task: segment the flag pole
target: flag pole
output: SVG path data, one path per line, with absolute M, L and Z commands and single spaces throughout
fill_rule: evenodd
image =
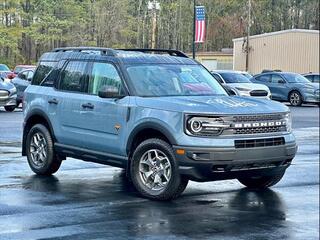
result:
M 193 26 L 193 42 L 192 47 L 193 55 L 193 59 L 195 59 L 195 29 L 196 13 L 196 0 L 193 1 L 194 11 Z

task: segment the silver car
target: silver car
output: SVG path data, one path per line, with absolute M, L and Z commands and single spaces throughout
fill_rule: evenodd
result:
M 12 83 L 8 82 L 5 82 L 3 77 L 0 77 L 0 107 L 4 107 L 6 111 L 13 112 L 17 105 L 16 97 L 17 99 L 17 92 L 15 87 Z
M 232 93 L 236 95 L 248 97 L 253 97 L 267 99 L 271 99 L 271 93 L 268 87 L 262 84 L 253 83 L 249 80 L 247 76 L 245 76 L 243 72 L 234 71 L 228 70 L 218 70 L 210 72 L 216 80 L 217 80 L 223 85 Z

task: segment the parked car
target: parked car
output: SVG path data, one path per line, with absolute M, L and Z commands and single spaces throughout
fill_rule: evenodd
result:
M 306 73 L 308 74 L 304 74 L 302 75 L 310 81 L 310 82 L 317 83 L 319 84 L 320 82 L 320 74 L 318 73 Z
M 34 70 L 32 69 L 28 69 L 22 71 L 11 81 L 17 89 L 17 105 L 21 104 L 23 99 L 23 94 L 26 88 L 27 88 L 31 81 L 34 73 Z
M 19 73 L 24 70 L 28 70 L 26 69 L 31 70 L 29 69 L 35 70 L 36 66 L 34 65 L 17 65 L 14 69 L 12 73 L 10 74 L 9 75 L 9 79 L 12 79 L 16 77 L 18 73 Z
M 125 168 L 133 184 L 140 194 L 150 199 L 165 200 L 176 198 L 185 190 L 189 180 L 200 181 L 211 181 L 229 179 L 236 179 L 249 188 L 267 188 L 279 182 L 295 156 L 297 147 L 294 136 L 291 131 L 291 119 L 289 108 L 283 104 L 273 101 L 228 95 L 223 88 L 203 66 L 180 51 L 157 49 L 118 50 L 105 48 L 61 48 L 42 55 L 30 86 L 26 89 L 24 99 L 24 122 L 22 154 L 27 157 L 30 168 L 38 175 L 50 175 L 58 170 L 63 160 L 69 157 Z
M 0 72 L 10 72 L 10 70 L 8 66 L 4 64 L 0 64 Z
M 314 103 L 319 104 L 320 97 L 319 94 L 319 84 L 312 83 L 304 77 L 299 74 L 290 72 L 269 72 L 256 75 L 250 80 L 257 83 L 264 84 L 269 87 L 272 95 L 272 99 L 280 101 L 288 101 L 293 106 L 299 106 L 303 103 Z
M 4 107 L 6 111 L 13 112 L 16 107 L 16 97 L 17 97 L 16 93 L 16 89 L 14 85 L 8 82 L 6 82 L 5 83 L 4 78 L 0 77 L 0 107 Z
M 269 88 L 262 84 L 253 83 L 249 80 L 247 76 L 244 75 L 244 72 L 240 72 L 228 70 L 217 70 L 211 72 L 215 79 L 217 80 L 223 85 L 229 89 L 229 91 L 233 91 L 235 95 L 237 95 L 247 97 L 253 97 L 270 99 L 271 98 L 271 94 Z

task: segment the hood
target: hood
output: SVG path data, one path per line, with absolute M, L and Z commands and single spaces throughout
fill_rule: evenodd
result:
M 251 90 L 264 90 L 269 92 L 269 88 L 266 85 L 254 83 L 229 83 L 231 84 L 226 84 L 229 86 L 233 88 L 243 88 Z
M 0 90 L 6 90 L 12 92 L 15 90 L 15 86 L 11 83 L 9 82 L 5 82 L 1 80 L 0 81 Z
M 309 82 L 311 83 L 293 83 L 294 86 L 300 88 L 312 88 L 316 90 L 317 89 L 319 89 L 319 83 L 315 83 Z
M 235 96 L 188 96 L 166 97 L 137 97 L 136 100 L 137 105 L 146 108 L 150 108 L 170 111 L 190 113 L 199 113 L 222 114 L 258 114 L 262 113 L 285 112 L 289 111 L 288 107 L 281 103 L 270 100 L 252 98 Z

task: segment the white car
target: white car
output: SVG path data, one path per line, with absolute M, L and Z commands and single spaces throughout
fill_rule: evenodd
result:
M 212 71 L 211 73 L 216 80 L 217 80 L 228 89 L 228 90 L 236 95 L 248 97 L 253 97 L 267 99 L 271 99 L 271 93 L 269 89 L 266 85 L 261 84 L 253 83 L 249 80 L 249 74 L 245 72 L 226 70 L 215 70 L 217 71 Z

